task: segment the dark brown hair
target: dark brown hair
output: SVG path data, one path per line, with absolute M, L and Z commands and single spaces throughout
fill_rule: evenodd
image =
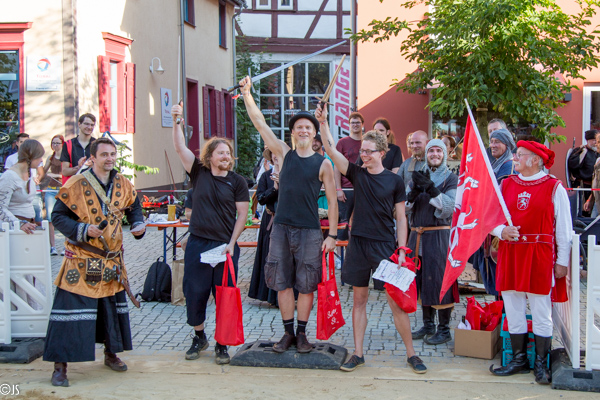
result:
M 380 117 L 378 118 L 377 118 L 373 124 L 373 129 L 375 129 L 375 125 L 379 123 L 383 125 L 385 129 L 389 132 L 387 136 L 387 139 L 388 143 L 395 144 L 395 137 L 391 129 L 391 126 L 389 122 L 386 118 Z
M 78 120 L 79 124 L 81 124 L 84 122 L 85 118 L 87 118 L 91 119 L 94 123 L 95 125 L 96 121 L 96 117 L 92 114 L 90 113 L 86 113 L 86 114 L 81 115 Z
M 349 115 L 348 120 L 349 121 L 354 118 L 359 118 L 364 125 L 364 118 L 361 113 L 357 112 L 353 112 Z
M 117 148 L 114 142 L 110 139 L 106 137 L 102 137 L 93 141 L 90 148 L 90 154 L 94 156 L 95 157 L 97 153 L 97 149 L 99 145 L 103 144 L 107 144 L 112 146 L 116 149 Z

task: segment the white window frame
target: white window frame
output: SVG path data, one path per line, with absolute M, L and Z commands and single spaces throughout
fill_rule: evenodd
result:
M 260 5 L 260 0 L 256 0 L 256 9 L 259 10 L 270 10 L 271 8 L 271 1 L 273 0 L 265 0 L 267 1 L 267 5 Z
M 588 85 L 584 86 L 583 91 L 583 119 L 582 130 L 580 135 L 583 144 L 585 141 L 585 131 L 590 130 L 591 128 L 591 108 L 592 92 L 600 92 L 600 84 L 596 84 L 592 85 Z

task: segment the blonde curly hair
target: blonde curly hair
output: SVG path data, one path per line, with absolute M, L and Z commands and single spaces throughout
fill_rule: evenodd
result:
M 376 146 L 376 150 L 384 152 L 382 159 L 384 158 L 388 150 L 388 142 L 386 136 L 381 133 L 375 130 L 367 131 L 363 136 L 363 141 L 368 141 L 373 142 Z
M 231 161 L 228 170 L 232 170 L 235 162 L 234 151 L 233 146 L 229 139 L 214 137 L 207 141 L 203 147 L 201 151 L 200 158 L 200 162 L 202 166 L 209 169 L 211 168 L 210 161 L 213 153 L 217 147 L 221 144 L 226 144 L 229 148 L 231 156 Z

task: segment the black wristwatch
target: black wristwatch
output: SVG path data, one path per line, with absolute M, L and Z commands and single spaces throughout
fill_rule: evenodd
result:
M 335 240 L 337 240 L 338 236 L 336 235 L 334 235 L 328 234 L 328 237 L 330 237 L 334 239 Z

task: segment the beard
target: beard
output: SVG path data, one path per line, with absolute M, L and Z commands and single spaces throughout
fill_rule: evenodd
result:
M 427 162 L 428 166 L 435 169 L 441 166 L 443 160 L 441 159 L 435 159 L 431 160 L 427 160 Z
M 304 140 L 302 141 L 296 141 L 296 147 L 300 149 L 305 149 L 311 147 L 312 149 L 312 143 L 308 141 Z

